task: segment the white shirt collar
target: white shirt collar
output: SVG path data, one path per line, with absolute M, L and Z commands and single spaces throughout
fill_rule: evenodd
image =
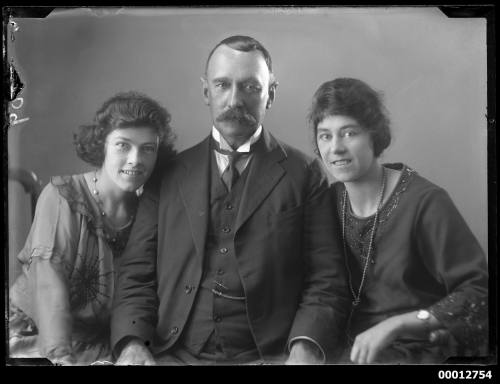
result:
M 252 144 L 258 141 L 262 133 L 262 126 L 261 124 L 251 137 L 244 143 L 235 150 L 241 152 L 249 152 Z M 234 150 L 231 147 L 217 129 L 213 125 L 212 130 L 212 136 L 219 144 L 221 149 L 230 151 Z

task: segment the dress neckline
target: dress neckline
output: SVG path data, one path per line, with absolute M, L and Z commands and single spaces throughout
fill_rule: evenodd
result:
M 122 227 L 116 229 L 111 227 L 104 222 L 100 214 L 99 206 L 92 196 L 90 188 L 85 177 L 85 173 L 66 176 L 55 176 L 51 178 L 51 182 L 58 190 L 62 197 L 66 199 L 72 210 L 81 214 L 88 218 L 88 219 L 97 230 L 101 230 L 107 233 L 108 237 L 115 237 L 128 230 L 133 223 L 133 219 Z
M 388 198 L 383 203 L 380 208 L 381 212 L 385 207 L 390 202 L 400 183 L 402 178 L 405 167 L 401 169 L 396 169 L 393 167 L 387 167 L 386 164 L 381 165 L 385 168 L 386 168 L 394 170 L 401 171 L 399 175 L 398 176 L 398 180 L 392 191 L 390 193 Z M 347 199 L 347 213 L 352 217 L 360 221 L 373 219 L 376 213 L 366 216 L 360 216 L 356 214 L 353 212 L 351 203 L 349 199 Z M 345 184 L 342 189 L 345 190 Z
M 382 206 L 380 211 L 379 218 L 380 222 L 386 221 L 394 209 L 398 204 L 400 196 L 406 189 L 414 174 L 416 173 L 413 169 L 402 163 L 387 163 L 382 166 L 391 169 L 401 171 L 396 185 L 388 198 Z M 369 215 L 371 216 L 362 217 L 355 215 L 349 202 L 347 209 L 347 217 L 360 223 L 367 222 L 374 220 L 375 214 Z M 338 198 L 340 202 L 342 193 L 338 193 Z M 346 188 L 342 183 L 341 192 Z
M 123 225 L 118 227 L 112 226 L 103 219 L 101 213 L 101 208 L 95 199 L 94 199 L 89 181 L 92 177 L 93 172 L 88 172 L 83 174 L 82 173 L 83 183 L 85 186 L 85 191 L 94 211 L 94 215 L 97 216 L 102 224 L 107 230 L 117 234 L 124 231 L 131 226 L 134 220 L 134 214 L 128 222 Z

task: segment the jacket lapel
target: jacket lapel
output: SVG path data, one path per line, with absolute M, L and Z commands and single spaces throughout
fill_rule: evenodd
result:
M 193 239 L 196 250 L 201 257 L 204 253 L 209 214 L 209 194 L 210 160 L 209 137 L 191 149 L 190 153 L 186 153 L 182 161 L 185 167 L 186 172 L 180 176 L 179 185 L 180 194 L 189 219 Z
M 276 140 L 267 131 L 263 130 L 262 134 L 262 138 L 264 142 L 261 150 L 255 153 L 250 166 L 248 177 L 246 182 L 246 186 L 243 192 L 236 221 L 236 232 L 253 213 L 272 190 L 285 173 L 285 171 L 279 162 L 286 157 L 286 154 Z

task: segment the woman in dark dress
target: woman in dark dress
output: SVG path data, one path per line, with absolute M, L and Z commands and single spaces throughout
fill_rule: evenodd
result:
M 378 158 L 391 141 L 388 117 L 379 94 L 362 81 L 348 78 L 339 78 L 322 84 L 315 94 L 310 115 L 310 124 L 314 134 L 317 153 L 322 159 L 327 169 L 336 180 L 332 187 L 342 231 L 340 240 L 343 244 L 353 305 L 347 331 L 349 344 L 344 359 L 357 363 L 440 363 L 450 356 L 482 355 L 487 347 L 488 327 L 487 294 L 488 278 L 486 257 L 479 244 L 445 190 L 427 180 L 405 164 L 381 164 Z M 431 342 L 432 337 L 439 334 L 451 335 L 447 344 Z

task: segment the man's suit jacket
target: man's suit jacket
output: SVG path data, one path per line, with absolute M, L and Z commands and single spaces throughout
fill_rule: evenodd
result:
M 228 250 L 235 254 L 247 301 L 247 311 L 250 327 L 258 349 L 263 358 L 283 354 L 288 342 L 295 337 L 307 337 L 316 341 L 328 356 L 343 334 L 348 297 L 345 268 L 338 241 L 338 232 L 332 200 L 327 191 L 328 184 L 319 162 L 278 141 L 263 129 L 264 151 L 253 155 L 245 188 L 242 196 L 234 230 L 234 247 Z M 136 336 L 147 342 L 155 353 L 167 350 L 177 341 L 186 323 L 202 278 L 205 244 L 210 211 L 209 203 L 210 149 L 208 138 L 199 144 L 179 154 L 163 173 L 157 188 L 148 188 L 142 197 L 127 247 L 122 257 L 121 266 L 117 282 L 111 327 L 113 348 L 124 336 Z

